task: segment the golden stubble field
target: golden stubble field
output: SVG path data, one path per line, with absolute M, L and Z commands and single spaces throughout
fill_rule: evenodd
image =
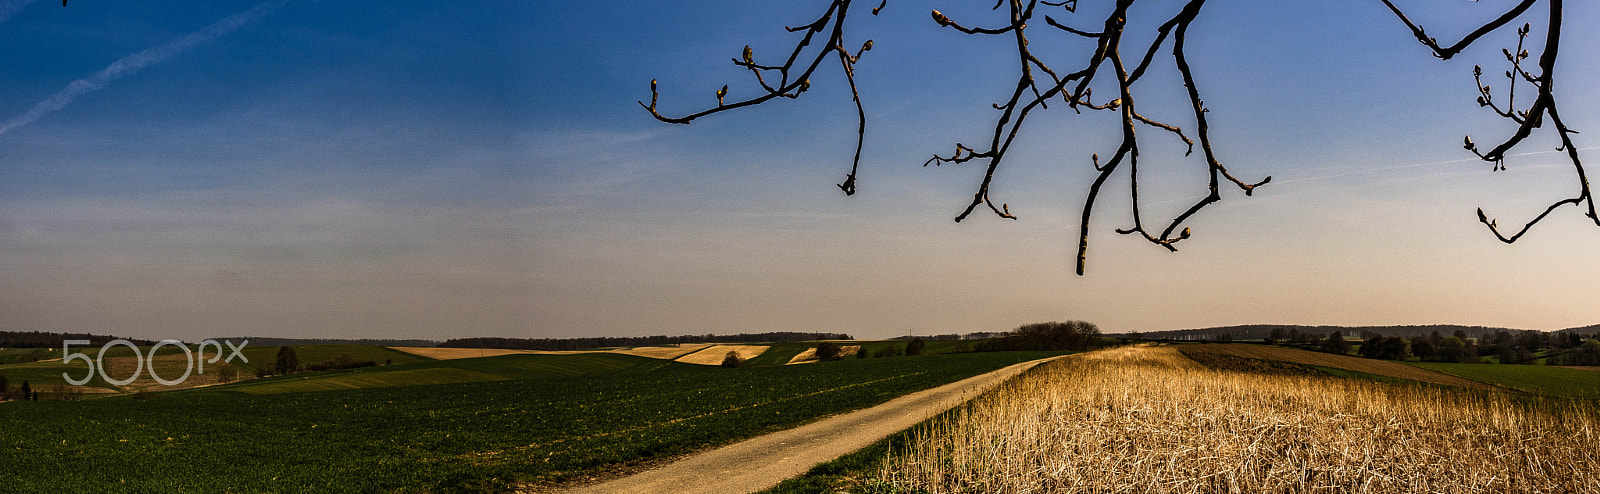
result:
M 901 452 L 889 457 L 878 477 L 884 482 L 934 493 L 1115 492 L 1166 493 L 1346 492 L 1397 493 L 1516 492 L 1565 493 L 1600 492 L 1600 413 L 1593 402 L 1543 400 L 1489 392 L 1391 384 L 1319 376 L 1267 375 L 1207 369 L 1165 345 L 1118 348 L 1078 355 L 1037 368 L 966 406 L 916 430 Z

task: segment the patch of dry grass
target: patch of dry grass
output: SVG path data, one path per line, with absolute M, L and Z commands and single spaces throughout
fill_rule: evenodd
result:
M 1429 493 L 1448 492 L 1600 492 L 1600 413 L 1592 402 L 1542 400 L 1488 392 L 1398 385 L 1311 375 L 1268 375 L 1206 369 L 1170 347 L 1121 347 L 1074 356 L 1042 366 L 915 432 L 901 453 L 887 459 L 879 477 L 892 485 L 934 493 L 1133 492 L 1148 493 L 1319 492 Z
M 231 364 L 220 362 L 204 364 L 204 373 L 200 373 L 200 367 L 183 353 L 155 355 L 153 361 L 130 356 L 126 357 L 109 357 L 104 359 L 105 373 L 114 379 L 123 379 L 139 371 L 138 378 L 121 388 L 126 391 L 163 391 L 207 386 L 255 378 L 254 374 Z M 163 385 L 150 376 L 152 363 L 155 368 L 155 372 L 164 379 L 177 380 L 184 375 L 185 370 L 190 370 L 189 374 L 180 384 L 173 386 Z M 224 368 L 232 368 L 232 379 L 222 379 Z M 92 388 L 83 388 L 83 391 L 100 392 Z M 74 370 L 74 376 L 81 374 L 82 370 Z
M 816 347 L 812 347 L 794 356 L 787 364 L 798 364 L 814 362 L 819 360 Z M 838 357 L 842 358 L 847 357 L 852 357 L 862 349 L 862 345 L 840 345 Z
M 686 363 L 705 365 L 720 365 L 730 351 L 737 352 L 742 361 L 759 355 L 767 350 L 771 345 L 713 345 L 706 348 L 677 358 L 676 361 Z

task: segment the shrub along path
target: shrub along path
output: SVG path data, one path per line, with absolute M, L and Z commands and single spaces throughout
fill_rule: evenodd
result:
M 771 487 L 788 478 L 802 474 L 815 465 L 853 452 L 956 406 L 1024 371 L 1060 356 L 1025 362 L 935 388 L 909 394 L 877 406 L 836 416 L 806 425 L 758 437 L 695 455 L 655 470 L 569 491 L 574 494 L 653 493 L 661 492 L 723 494 L 757 492 Z

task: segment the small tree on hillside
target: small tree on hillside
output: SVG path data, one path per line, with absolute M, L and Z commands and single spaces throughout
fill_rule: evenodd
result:
M 276 368 L 278 373 L 285 374 L 293 373 L 299 369 L 299 361 L 293 348 L 287 345 L 281 347 L 277 355 Z
M 8 390 L 9 386 L 8 380 L 2 375 L 0 375 L 0 399 L 3 399 L 5 395 Z
M 736 368 L 742 366 L 742 361 L 737 351 L 728 351 L 721 364 L 721 367 L 728 368 Z
M 831 361 L 840 359 L 841 349 L 839 345 L 831 342 L 820 342 L 816 348 L 816 354 L 818 359 L 822 361 Z
M 231 365 L 224 365 L 218 369 L 218 379 L 220 383 L 228 383 L 233 381 L 237 376 L 238 372 L 236 368 Z
M 1343 355 L 1348 353 L 1350 349 L 1350 344 L 1344 338 L 1341 332 L 1335 331 L 1322 342 L 1321 351 Z
M 870 354 L 865 346 L 866 345 L 859 345 L 855 354 L 856 359 L 863 359 L 870 358 Z
M 926 345 L 925 341 L 919 338 L 915 338 L 908 343 L 905 352 L 907 356 L 915 356 L 924 354 Z
M 1454 336 L 1442 338 L 1435 353 L 1442 362 L 1459 362 L 1465 357 L 1466 343 L 1461 339 Z
M 28 400 L 31 396 L 31 387 L 29 382 L 26 380 L 21 384 L 20 390 L 24 400 Z

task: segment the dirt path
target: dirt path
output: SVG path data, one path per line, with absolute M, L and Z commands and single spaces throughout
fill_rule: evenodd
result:
M 566 491 L 573 494 L 631 493 L 730 494 L 755 492 L 769 488 L 786 479 L 800 475 L 815 465 L 853 452 L 965 402 L 1009 378 L 1040 363 L 1060 357 L 1054 357 L 1022 363 L 946 385 L 906 395 L 877 406 L 836 416 L 795 428 L 757 437 L 717 449 L 693 455 L 660 468 L 594 485 Z

